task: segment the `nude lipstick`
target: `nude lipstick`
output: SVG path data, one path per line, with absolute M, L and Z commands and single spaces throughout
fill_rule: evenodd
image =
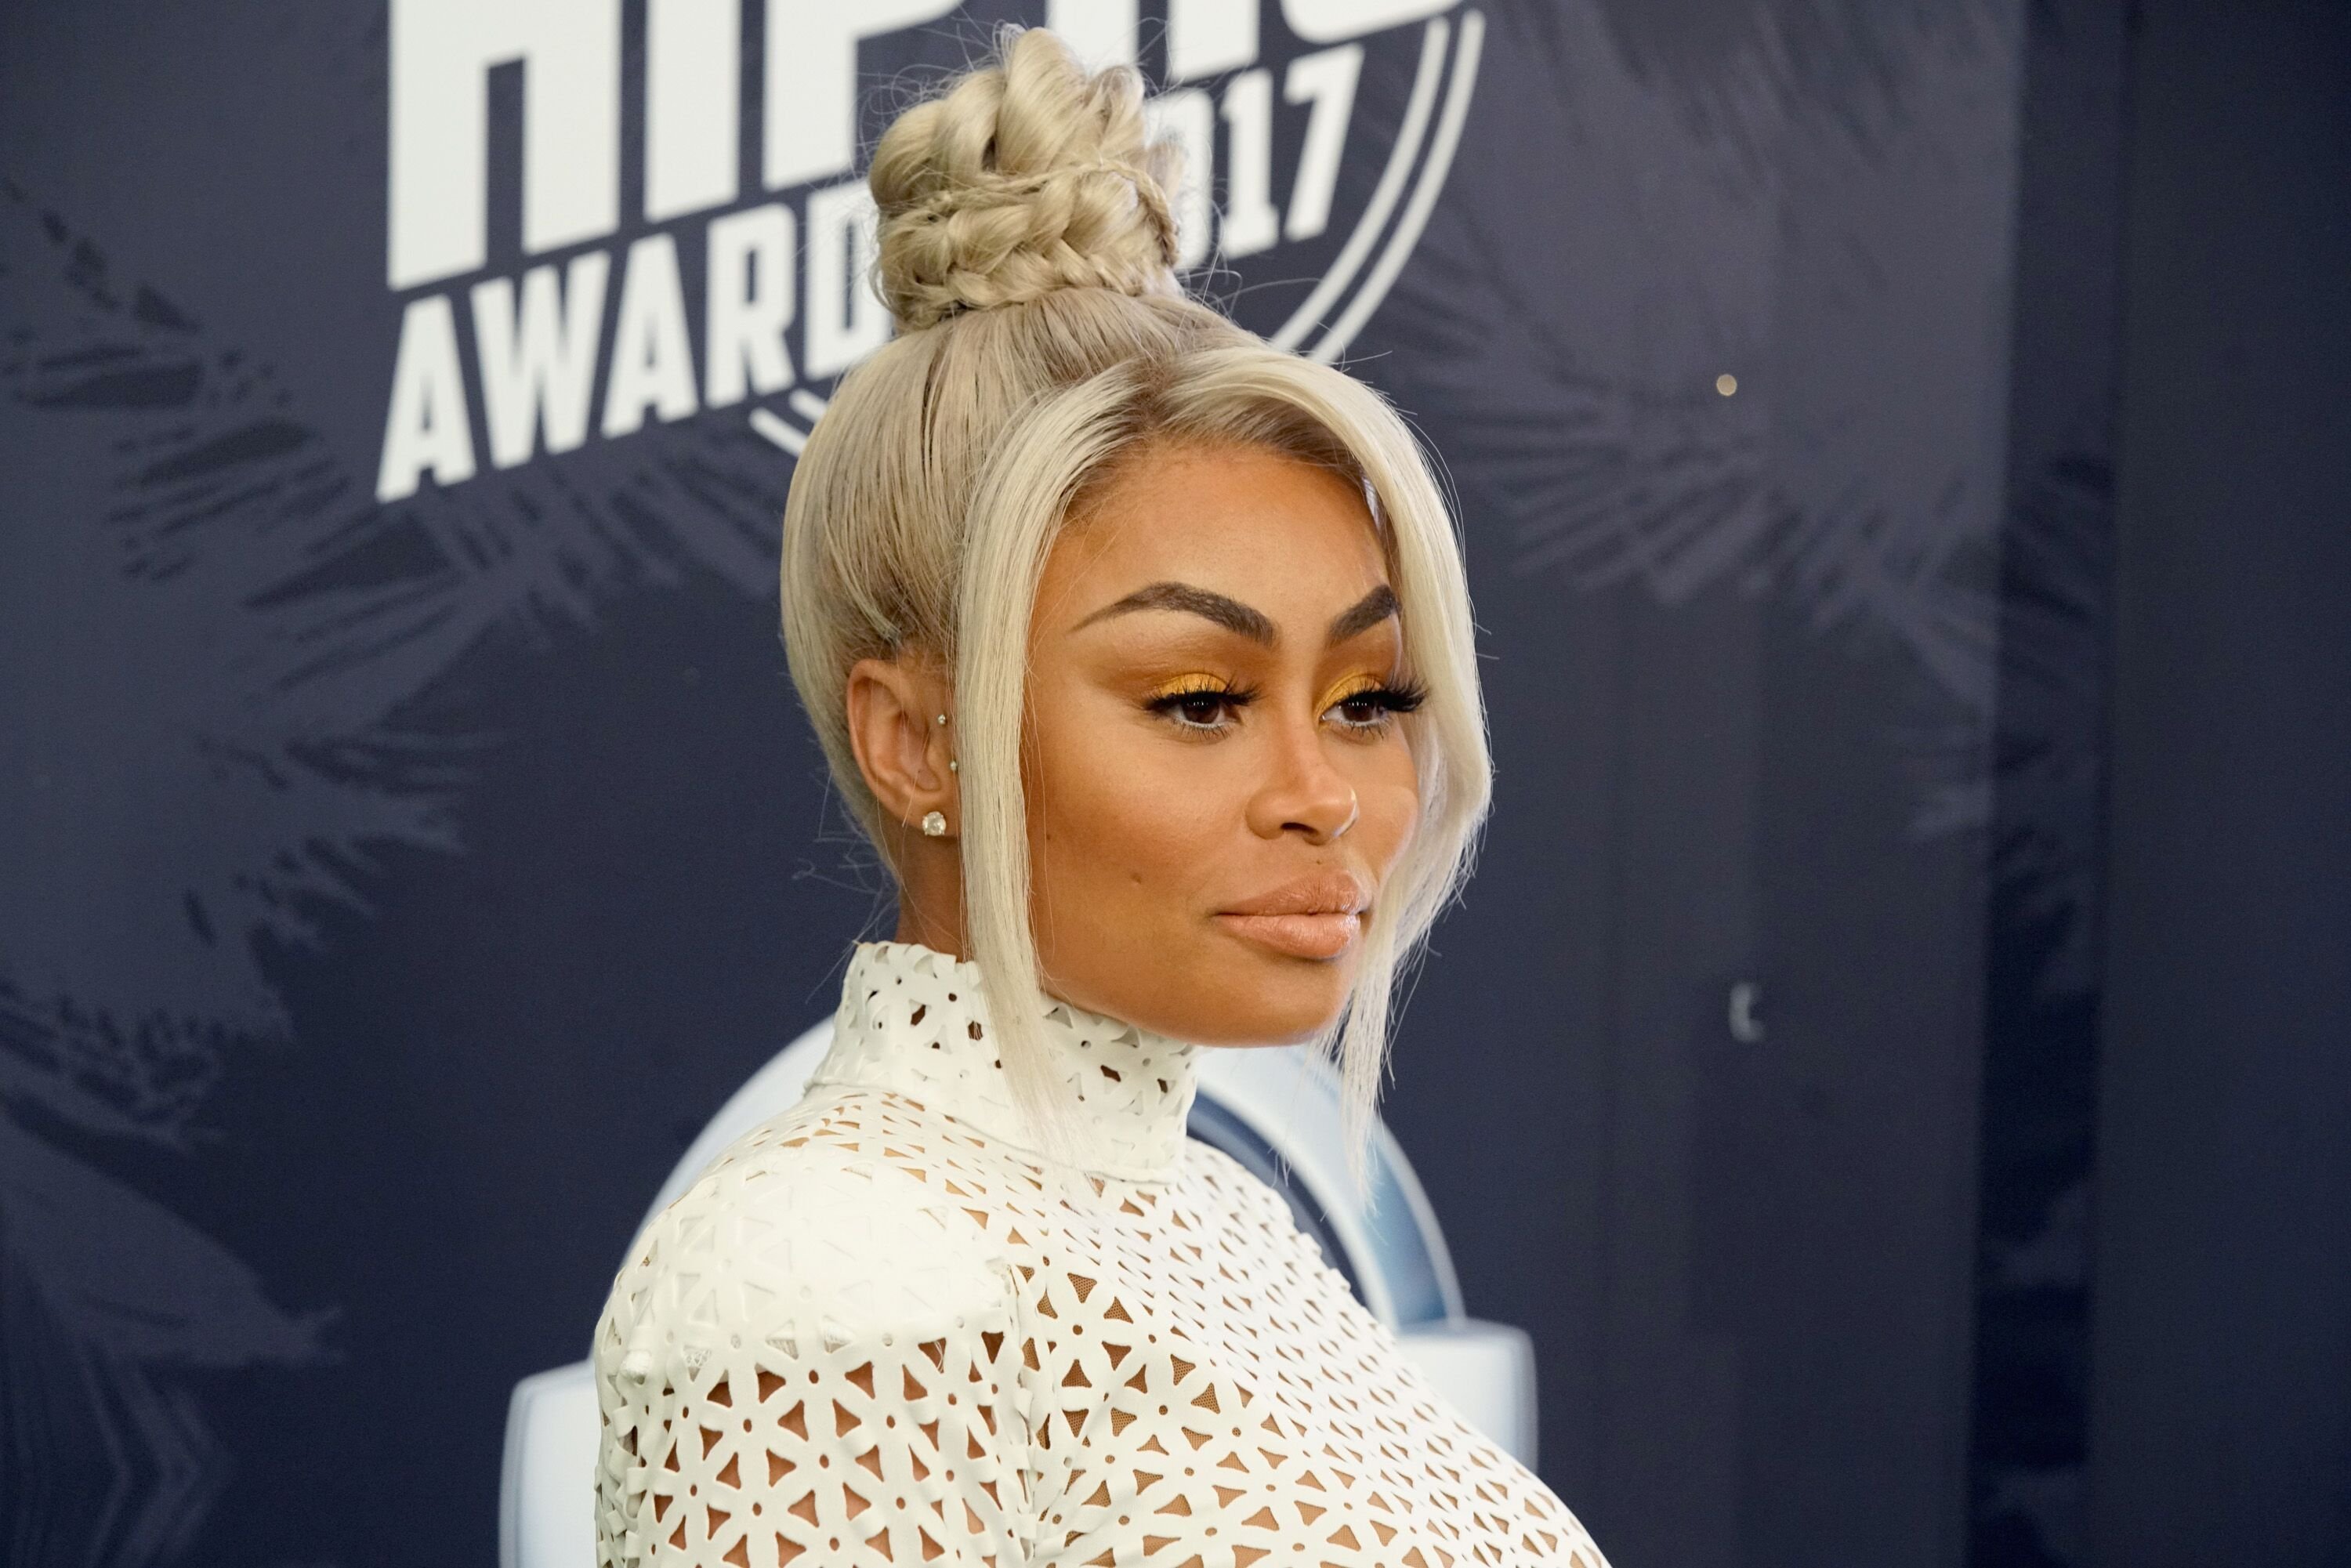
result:
M 1332 871 L 1301 878 L 1221 911 L 1215 918 L 1235 935 L 1261 946 L 1290 956 L 1326 961 L 1344 956 L 1360 938 L 1363 912 L 1370 901 L 1362 881 L 1348 873 Z

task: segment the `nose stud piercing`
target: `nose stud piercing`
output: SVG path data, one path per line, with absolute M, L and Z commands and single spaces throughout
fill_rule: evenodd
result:
M 925 814 L 921 821 L 920 826 L 925 835 L 935 838 L 944 836 L 946 831 L 946 822 L 942 811 L 933 810 Z

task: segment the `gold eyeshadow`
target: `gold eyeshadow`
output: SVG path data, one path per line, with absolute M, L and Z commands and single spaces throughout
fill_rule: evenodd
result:
M 1348 677 L 1332 688 L 1319 706 L 1318 711 L 1323 711 L 1361 695 L 1384 689 L 1389 683 L 1375 674 L 1359 674 Z
M 1221 676 L 1196 673 L 1176 677 L 1159 684 L 1151 690 L 1154 700 L 1199 694 L 1225 694 L 1232 691 L 1232 683 Z

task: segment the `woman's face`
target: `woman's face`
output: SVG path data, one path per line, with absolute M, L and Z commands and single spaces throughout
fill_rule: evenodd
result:
M 1309 1039 L 1335 1018 L 1359 969 L 1362 931 L 1416 823 L 1419 789 L 1402 716 L 1418 699 L 1403 683 L 1403 641 L 1381 549 L 1364 498 L 1349 482 L 1320 467 L 1253 448 L 1155 448 L 1131 457 L 1061 533 L 1048 559 L 1032 622 L 1023 766 L 1032 870 L 1033 923 L 1047 990 L 1067 1000 L 1176 1038 L 1206 1044 L 1283 1044 Z

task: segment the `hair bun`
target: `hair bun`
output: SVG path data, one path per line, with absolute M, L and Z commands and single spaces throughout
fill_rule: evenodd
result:
M 1041 28 L 1012 33 L 999 50 L 999 63 L 967 74 L 945 96 L 906 110 L 893 123 L 876 150 L 869 182 L 879 210 L 878 287 L 902 329 L 920 329 L 963 310 L 1023 303 L 1062 287 L 1103 287 L 1132 295 L 1176 294 L 1176 230 L 1167 194 L 1178 178 L 1181 155 L 1171 141 L 1147 145 L 1141 78 L 1128 67 L 1089 72 L 1057 36 Z

